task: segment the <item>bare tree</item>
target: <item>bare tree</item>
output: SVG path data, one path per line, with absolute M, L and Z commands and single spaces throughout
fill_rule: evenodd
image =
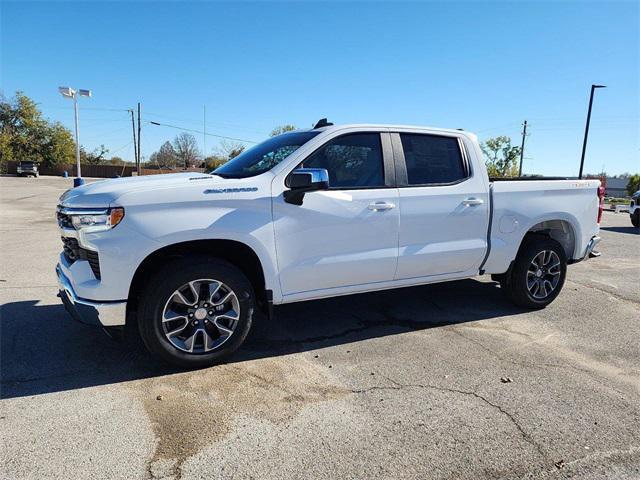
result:
M 244 151 L 246 147 L 242 143 L 225 140 L 221 140 L 217 152 L 217 156 L 225 157 L 228 159 L 232 159 L 239 155 Z
M 185 168 L 197 166 L 200 162 L 200 153 L 197 146 L 197 142 L 194 136 L 188 133 L 184 132 L 176 137 L 173 142 L 173 148 L 177 158 L 178 164 L 183 165 Z
M 297 129 L 297 127 L 291 124 L 287 124 L 279 126 L 278 126 L 273 129 L 270 134 L 271 137 L 273 137 L 281 134 L 287 132 L 292 131 Z
M 166 142 L 162 145 L 158 151 L 153 153 L 150 157 L 150 161 L 152 164 L 154 163 L 161 168 L 168 168 L 173 169 L 177 167 L 178 161 L 177 155 L 171 142 Z

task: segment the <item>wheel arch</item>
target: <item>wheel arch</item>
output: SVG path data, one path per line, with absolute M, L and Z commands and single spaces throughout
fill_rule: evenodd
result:
M 236 240 L 216 239 L 202 239 L 186 241 L 164 246 L 148 254 L 136 269 L 130 285 L 127 303 L 127 309 L 128 313 L 136 311 L 140 295 L 145 285 L 144 280 L 160 269 L 168 260 L 183 257 L 194 254 L 204 254 L 225 260 L 237 267 L 245 274 L 253 286 L 258 304 L 262 308 L 267 308 L 270 297 L 263 264 L 255 250 L 245 243 Z M 127 315 L 128 321 L 136 315 Z
M 578 236 L 575 228 L 571 221 L 564 219 L 555 218 L 540 221 L 531 226 L 525 233 L 520 244 L 520 249 L 526 239 L 533 235 L 543 235 L 558 241 L 563 248 L 567 259 L 573 259 L 575 256 Z

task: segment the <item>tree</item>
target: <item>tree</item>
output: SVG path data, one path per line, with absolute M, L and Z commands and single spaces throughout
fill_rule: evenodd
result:
M 271 137 L 273 137 L 281 134 L 287 132 L 292 131 L 297 129 L 297 127 L 293 125 L 289 124 L 285 124 L 285 125 L 278 126 L 273 129 L 270 134 Z
M 60 165 L 73 163 L 75 159 L 75 142 L 70 132 L 62 125 L 58 121 L 47 127 L 47 133 L 42 144 L 42 150 L 43 164 L 48 165 Z
M 631 176 L 630 175 L 629 180 L 626 189 L 629 196 L 632 196 L 635 192 L 640 190 L 640 174 L 635 174 Z
M 246 147 L 242 143 L 225 140 L 221 140 L 217 151 L 217 155 L 225 158 L 229 160 L 234 158 L 239 155 L 244 151 Z
M 175 137 L 173 144 L 173 149 L 174 149 L 178 164 L 185 168 L 194 167 L 199 163 L 200 155 L 197 146 L 197 142 L 194 136 L 188 133 L 184 132 Z
M 72 163 L 74 159 L 74 142 L 70 132 L 58 122 L 50 122 L 43 118 L 35 102 L 18 90 L 13 99 L 7 99 L 4 95 L 0 95 L 0 170 L 5 170 L 7 161 L 14 161 L 29 160 L 37 162 L 45 166 L 68 163 Z
M 80 158 L 81 164 L 85 164 L 96 165 L 106 162 L 106 155 L 109 151 L 104 145 L 100 145 L 100 147 L 96 148 L 91 152 L 87 152 L 84 147 L 80 147 Z
M 165 168 L 174 169 L 178 164 L 178 158 L 175 150 L 171 142 L 166 141 L 160 148 L 158 151 L 153 153 L 150 157 L 150 163 L 155 164 L 161 168 Z
M 488 173 L 490 177 L 514 177 L 518 175 L 518 162 L 520 154 L 520 147 L 511 145 L 511 139 L 506 136 L 499 136 L 488 140 L 480 145 L 484 155 Z
M 226 163 L 228 160 L 227 158 L 219 155 L 212 155 L 204 158 L 204 167 L 208 170 L 212 170 Z

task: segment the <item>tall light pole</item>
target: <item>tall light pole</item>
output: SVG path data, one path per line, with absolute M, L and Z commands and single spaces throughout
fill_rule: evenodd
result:
M 583 173 L 583 168 L 585 156 L 587 141 L 589 130 L 594 94 L 595 89 L 600 88 L 607 88 L 603 85 L 592 84 L 591 87 L 589 104 L 584 136 L 580 167 L 579 174 L 579 179 L 582 179 Z
M 77 175 L 74 181 L 74 187 L 84 184 L 81 174 L 80 153 L 78 115 L 77 96 L 91 97 L 92 95 L 91 90 L 81 89 L 77 90 L 69 87 L 59 87 L 59 91 L 63 97 L 73 99 L 74 105 L 75 132 L 76 154 L 76 161 Z

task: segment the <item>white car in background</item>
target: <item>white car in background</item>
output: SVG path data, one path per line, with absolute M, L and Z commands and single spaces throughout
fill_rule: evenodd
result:
M 64 246 L 57 267 L 61 300 L 76 319 L 100 325 L 112 332 L 133 321 L 148 349 L 163 360 L 185 367 L 200 367 L 213 364 L 234 352 L 247 337 L 256 307 L 270 314 L 272 305 L 461 279 L 489 273 L 500 283 L 511 301 L 524 308 L 545 308 L 562 290 L 568 266 L 595 254 L 602 208 L 599 180 L 554 179 L 489 179 L 476 136 L 465 131 L 392 125 L 334 125 L 322 120 L 312 129 L 284 133 L 255 146 L 209 174 L 184 173 L 115 179 L 92 183 L 65 192 L 56 211 Z
M 640 190 L 635 192 L 632 197 L 630 202 L 629 209 L 629 213 L 632 224 L 635 227 L 640 227 Z

